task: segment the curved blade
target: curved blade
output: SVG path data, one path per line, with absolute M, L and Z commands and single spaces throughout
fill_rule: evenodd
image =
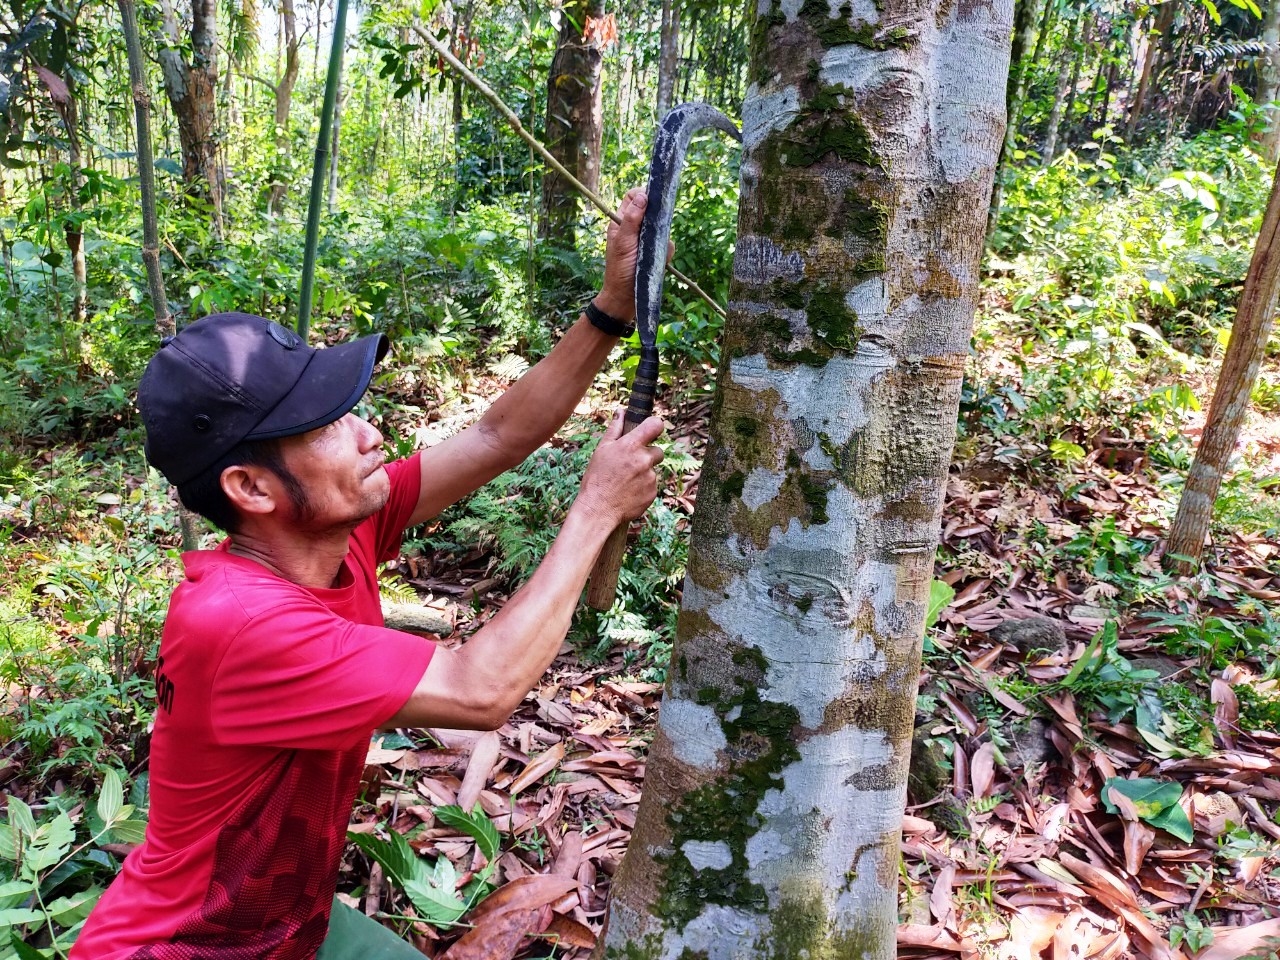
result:
M 656 341 L 656 332 L 661 303 L 665 264 L 680 174 L 690 140 L 695 132 L 710 127 L 719 129 L 740 142 L 741 134 L 736 126 L 718 110 L 704 103 L 687 103 L 672 108 L 660 123 L 652 154 L 648 192 L 648 202 L 640 230 L 635 283 L 638 333 L 642 344 L 653 345 Z

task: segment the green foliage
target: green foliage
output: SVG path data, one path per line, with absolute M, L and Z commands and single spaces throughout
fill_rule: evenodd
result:
M 1104 783 L 1101 793 L 1104 806 L 1109 813 L 1116 814 L 1119 810 L 1112 796 L 1113 791 L 1130 800 L 1140 818 L 1153 826 L 1169 832 L 1185 843 L 1192 843 L 1194 832 L 1188 816 L 1179 803 L 1183 791 L 1179 784 L 1142 778 L 1126 779 L 1113 776 Z
M 469 813 L 454 805 L 437 808 L 434 812 L 439 821 L 474 838 L 487 863 L 459 888 L 459 877 L 449 857 L 439 856 L 434 862 L 417 854 L 405 837 L 393 829 L 388 829 L 386 840 L 371 834 L 350 832 L 347 838 L 383 867 L 386 873 L 409 900 L 419 918 L 436 926 L 449 927 L 497 887 L 494 877 L 500 846 L 499 833 L 487 816 L 478 808 Z
M 125 802 L 122 779 L 114 767 L 103 770 L 101 787 L 91 813 L 80 814 L 72 797 L 56 797 L 37 811 L 13 794 L 8 797 L 7 821 L 0 821 L 0 944 L 0 958 L 65 956 L 104 889 L 102 881 L 114 873 L 118 864 L 100 845 L 108 843 L 140 843 L 145 833 L 145 815 L 139 816 L 139 804 L 145 802 L 145 782 L 136 782 L 129 802 Z

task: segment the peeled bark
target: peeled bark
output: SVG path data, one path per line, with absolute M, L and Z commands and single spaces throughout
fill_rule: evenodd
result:
M 597 957 L 796 957 L 886 960 L 895 956 L 899 847 L 923 630 L 977 287 L 987 206 L 1005 118 L 1004 89 L 1013 3 L 884 0 L 831 15 L 828 3 L 810 0 L 801 5 L 754 4 L 737 246 L 708 451 L 702 472 L 677 635 L 635 831 L 618 875 Z
M 1265 45 L 1265 53 L 1257 60 L 1258 86 L 1255 102 L 1264 107 L 1280 99 L 1280 0 L 1272 0 L 1266 6 L 1261 38 Z M 1269 162 L 1276 163 L 1280 156 L 1280 107 L 1273 107 L 1267 111 L 1268 120 L 1264 129 L 1254 134 L 1254 141 Z
M 657 115 L 660 120 L 671 107 L 679 60 L 679 15 L 678 0 L 663 0 L 662 7 L 659 52 L 659 69 L 657 89 Z
M 581 182 L 594 191 L 599 186 L 602 133 L 601 49 L 585 32 L 589 20 L 602 17 L 604 0 L 573 0 L 564 4 L 558 47 L 549 71 L 545 142 L 552 155 Z M 566 180 L 552 169 L 543 174 L 539 235 L 567 246 L 573 246 L 580 204 L 578 195 Z
M 183 176 L 188 196 L 208 202 L 212 210 L 215 232 L 221 237 L 223 187 L 216 129 L 216 0 L 192 0 L 191 63 L 185 61 L 180 50 L 181 39 L 177 17 L 170 0 L 163 0 L 164 21 L 170 44 L 159 51 L 165 89 L 177 121 L 183 164 Z
M 1249 407 L 1251 395 L 1270 334 L 1280 292 L 1280 250 L 1276 249 L 1277 235 L 1280 230 L 1280 174 L 1278 170 L 1257 241 L 1222 366 L 1202 435 L 1169 535 L 1166 556 L 1170 557 L 1171 566 L 1182 574 L 1190 573 L 1198 563 L 1210 528 L 1213 506 Z

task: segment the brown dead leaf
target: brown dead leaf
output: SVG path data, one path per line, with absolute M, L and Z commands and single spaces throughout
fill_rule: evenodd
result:
M 929 898 L 929 909 L 936 923 L 943 928 L 955 930 L 956 915 L 953 899 L 953 890 L 956 874 L 956 865 L 950 862 L 939 871 Z
M 1211 683 L 1210 700 L 1215 705 L 1214 722 L 1223 746 L 1227 749 L 1236 749 L 1236 732 L 1239 727 L 1239 706 L 1238 697 L 1228 682 L 1221 678 L 1214 678 Z
M 929 947 L 954 952 L 961 952 L 961 942 L 939 926 L 929 926 L 914 924 L 904 924 L 897 927 L 897 942 L 899 946 Z
M 518 793 L 531 784 L 536 782 L 559 765 L 565 755 L 565 745 L 561 743 L 554 746 L 529 762 L 510 784 L 509 789 L 512 794 Z
M 1237 960 L 1242 957 L 1274 955 L 1280 947 L 1280 917 L 1245 926 L 1234 928 L 1214 927 L 1214 941 L 1207 949 L 1196 955 L 1196 960 Z
M 463 779 L 457 794 L 457 803 L 464 811 L 469 813 L 478 799 L 499 759 L 501 744 L 499 736 L 496 732 L 488 731 L 476 741 Z
M 970 765 L 970 773 L 973 790 L 973 796 L 980 799 L 992 795 L 995 781 L 995 745 L 989 742 L 981 745 L 971 758 Z
M 551 942 L 566 947 L 582 949 L 590 949 L 594 947 L 596 942 L 596 937 L 590 928 L 584 924 L 565 916 L 557 914 L 544 932 L 544 936 Z

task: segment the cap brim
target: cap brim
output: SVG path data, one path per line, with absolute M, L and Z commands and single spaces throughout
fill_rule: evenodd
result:
M 367 389 L 371 379 L 374 366 L 387 352 L 390 343 L 384 334 L 376 334 L 353 341 L 317 350 L 293 388 L 244 439 L 249 440 L 263 440 L 295 435 L 319 428 L 339 419 L 353 408 Z

